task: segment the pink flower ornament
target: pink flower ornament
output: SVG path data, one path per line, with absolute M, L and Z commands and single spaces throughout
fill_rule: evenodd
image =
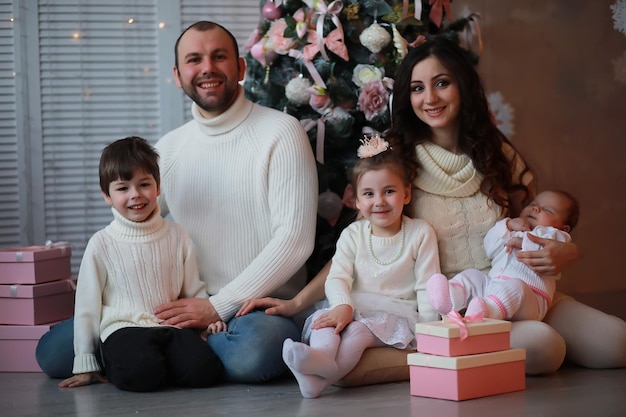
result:
M 366 120 L 370 121 L 375 117 L 384 113 L 387 109 L 389 98 L 389 93 L 381 79 L 376 81 L 373 81 L 366 84 L 362 87 L 358 100 L 359 109 L 364 113 Z
M 280 19 L 273 22 L 267 33 L 267 38 L 266 47 L 276 52 L 277 54 L 284 55 L 288 54 L 290 50 L 294 48 L 297 44 L 297 39 L 285 38 L 284 34 L 287 24 L 284 19 Z

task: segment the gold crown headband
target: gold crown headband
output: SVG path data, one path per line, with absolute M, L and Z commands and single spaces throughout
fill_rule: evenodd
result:
M 362 139 L 360 139 L 361 144 L 357 151 L 357 156 L 362 159 L 372 157 L 390 149 L 392 149 L 390 145 L 386 140 L 382 139 L 378 133 L 376 133 L 370 137 L 366 136 Z

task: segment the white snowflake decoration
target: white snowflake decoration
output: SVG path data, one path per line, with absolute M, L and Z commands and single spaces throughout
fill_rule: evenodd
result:
M 511 105 L 505 102 L 501 93 L 499 92 L 496 92 L 488 94 L 487 98 L 489 102 L 490 108 L 496 121 L 496 125 L 502 132 L 505 135 L 510 139 L 513 135 L 515 131 L 514 130 L 513 120 L 514 116 L 514 110 Z
M 614 4 L 609 7 L 613 13 L 612 15 L 614 23 L 613 28 L 621 32 L 626 36 L 626 0 L 619 0 Z
M 614 75 L 615 80 L 625 85 L 626 85 L 626 52 L 624 52 L 621 57 L 616 59 L 612 60 Z

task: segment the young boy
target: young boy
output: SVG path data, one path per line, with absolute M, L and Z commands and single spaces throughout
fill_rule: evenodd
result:
M 153 312 L 157 307 L 182 297 L 208 297 L 203 283 L 199 277 L 193 245 L 187 233 L 180 225 L 166 221 L 161 217 L 157 199 L 160 193 L 160 176 L 157 152 L 146 140 L 138 137 L 128 137 L 113 142 L 102 151 L 99 168 L 100 186 L 105 201 L 111 206 L 114 219 L 108 226 L 94 234 L 87 244 L 79 271 L 76 296 L 74 326 L 74 376 L 60 382 L 59 387 L 75 387 L 89 384 L 94 379 L 102 381 L 99 351 L 109 381 L 121 390 L 136 391 L 151 391 L 165 385 L 204 387 L 220 382 L 223 372 L 222 363 L 196 330 L 163 326 Z M 212 326 L 208 331 L 224 330 L 223 322 Z

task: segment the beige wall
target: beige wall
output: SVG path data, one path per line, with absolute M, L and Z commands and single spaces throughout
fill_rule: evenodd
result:
M 573 235 L 583 255 L 574 267 L 568 269 L 558 287 L 566 293 L 577 294 L 626 290 L 624 271 L 626 263 L 626 62 L 622 65 L 621 76 L 616 76 L 613 61 L 620 59 L 626 61 L 626 36 L 614 28 L 610 6 L 617 0 L 456 0 L 452 2 L 453 18 L 466 8 L 480 14 L 484 51 L 479 66 L 487 92 L 500 91 L 514 110 L 514 134 L 511 139 L 539 175 L 539 189 L 562 188 L 570 191 L 578 197 L 581 205 L 581 220 Z

